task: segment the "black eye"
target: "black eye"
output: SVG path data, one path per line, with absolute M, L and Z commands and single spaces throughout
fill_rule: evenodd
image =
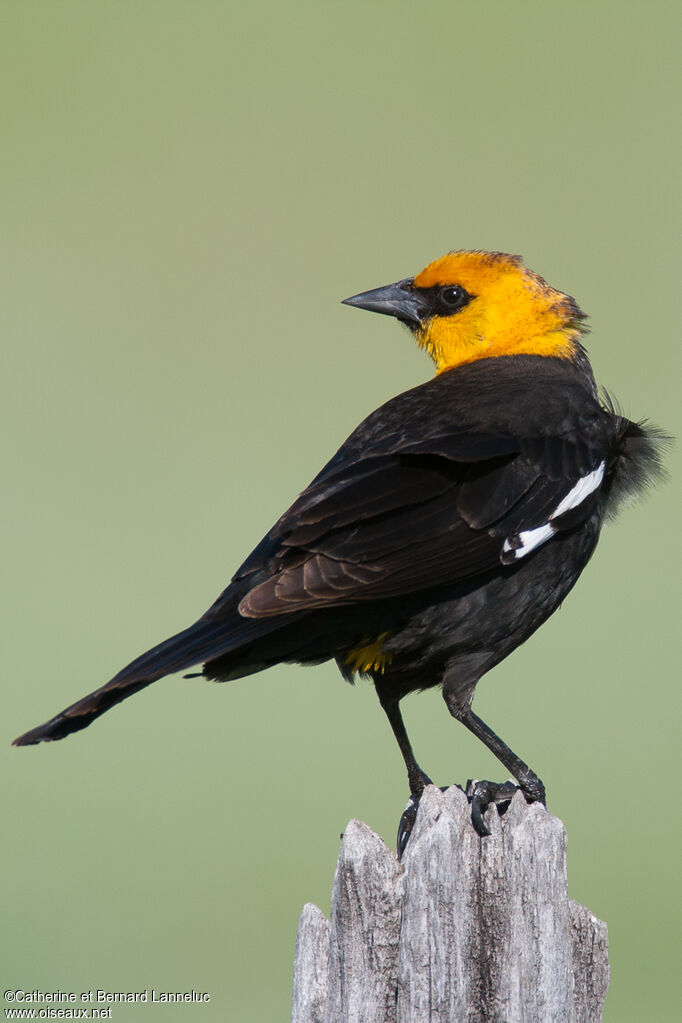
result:
M 445 286 L 440 289 L 439 297 L 442 303 L 450 309 L 456 309 L 460 307 L 466 302 L 467 294 L 461 286 L 456 285 Z

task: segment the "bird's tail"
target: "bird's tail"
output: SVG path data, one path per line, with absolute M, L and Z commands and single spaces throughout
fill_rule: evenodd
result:
M 254 638 L 254 631 L 261 634 L 277 626 L 274 622 L 264 629 L 251 620 L 236 617 L 234 621 L 203 617 L 191 626 L 144 653 L 124 668 L 106 684 L 65 709 L 50 720 L 16 738 L 13 745 L 20 746 L 61 739 L 71 733 L 87 727 L 93 720 L 113 706 L 164 676 L 206 661 L 229 654 Z

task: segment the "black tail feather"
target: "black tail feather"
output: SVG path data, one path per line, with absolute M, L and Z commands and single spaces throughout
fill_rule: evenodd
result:
M 92 721 L 113 706 L 162 677 L 216 657 L 223 656 L 259 635 L 278 627 L 282 622 L 257 623 L 252 620 L 235 617 L 234 620 L 212 620 L 200 619 L 191 626 L 141 655 L 124 668 L 106 684 L 73 704 L 48 721 L 16 738 L 13 745 L 20 746 L 61 739 L 71 733 L 87 727 Z

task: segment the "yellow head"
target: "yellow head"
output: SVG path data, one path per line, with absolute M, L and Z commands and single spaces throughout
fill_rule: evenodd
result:
M 542 278 L 525 268 L 518 256 L 476 251 L 455 251 L 433 262 L 414 277 L 344 300 L 348 304 L 393 315 L 409 326 L 419 343 L 432 356 L 438 373 L 478 359 L 503 355 L 526 354 L 549 355 L 572 359 L 581 351 L 579 340 L 585 328 L 580 325 L 584 315 L 573 298 L 549 286 Z

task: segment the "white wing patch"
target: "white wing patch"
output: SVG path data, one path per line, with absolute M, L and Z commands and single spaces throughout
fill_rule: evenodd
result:
M 603 460 L 596 469 L 585 476 L 580 478 L 551 514 L 547 523 L 529 530 L 522 531 L 511 537 L 505 539 L 502 549 L 503 559 L 505 563 L 518 560 L 528 554 L 551 538 L 557 531 L 554 521 L 580 505 L 599 487 L 603 479 L 605 471 L 605 463 Z
M 597 489 L 603 480 L 605 469 L 605 463 L 603 460 L 597 469 L 580 479 L 557 507 L 550 517 L 550 521 L 561 516 L 579 505 L 592 493 Z
M 517 560 L 523 557 L 552 537 L 556 530 L 550 523 L 530 530 L 523 531 L 517 534 L 512 538 L 505 539 L 503 546 L 503 553 L 512 555 L 513 560 Z

